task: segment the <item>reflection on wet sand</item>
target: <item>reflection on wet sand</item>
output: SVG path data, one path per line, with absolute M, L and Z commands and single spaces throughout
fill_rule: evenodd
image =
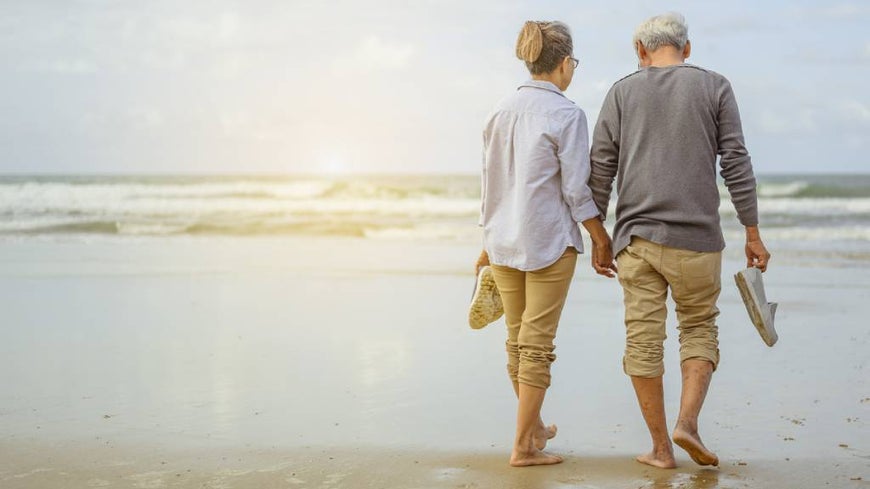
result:
M 644 486 L 638 486 L 644 489 L 717 489 L 721 487 L 737 487 L 730 483 L 720 486 L 720 471 L 715 469 L 700 469 L 695 472 L 688 472 L 666 473 L 671 471 L 661 471 L 648 475 L 648 481 Z M 729 478 L 725 478 L 724 481 L 732 482 L 736 482 L 740 479 Z

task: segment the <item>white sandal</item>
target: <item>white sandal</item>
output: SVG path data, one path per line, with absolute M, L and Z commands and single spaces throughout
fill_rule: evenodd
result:
M 735 274 L 735 280 L 751 320 L 765 343 L 769 346 L 773 346 L 778 341 L 778 336 L 774 328 L 774 319 L 778 304 L 767 302 L 762 279 L 762 272 L 757 268 L 748 268 Z

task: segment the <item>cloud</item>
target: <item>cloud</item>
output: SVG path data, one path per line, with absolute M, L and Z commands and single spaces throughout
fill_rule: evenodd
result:
M 843 3 L 832 5 L 825 5 L 823 4 L 819 6 L 798 7 L 793 10 L 787 10 L 787 15 L 804 20 L 811 20 L 815 21 L 824 19 L 830 21 L 853 21 L 865 16 L 870 15 L 870 6 L 854 3 Z
M 400 43 L 389 43 L 376 36 L 368 36 L 361 41 L 357 48 L 350 57 L 337 60 L 333 65 L 334 69 L 339 72 L 369 71 L 382 70 L 397 70 L 407 66 L 416 49 L 412 44 Z
M 31 62 L 24 65 L 23 70 L 28 71 L 50 73 L 65 75 L 78 75 L 98 72 L 96 65 L 90 61 L 82 59 L 59 59 L 50 61 L 41 61 Z
M 782 112 L 776 112 L 770 109 L 765 109 L 760 113 L 758 122 L 762 131 L 769 134 L 782 135 L 809 134 L 813 132 L 817 129 L 815 112 L 811 109 L 806 108 L 792 113 Z
M 870 7 L 852 3 L 846 3 L 837 5 L 827 6 L 819 9 L 817 12 L 826 17 L 836 19 L 850 19 L 858 16 L 870 14 Z
M 853 123 L 861 123 L 865 124 L 870 123 L 870 107 L 861 101 L 855 100 L 847 100 L 840 103 L 838 107 L 838 112 L 841 117 L 847 121 Z
M 161 111 L 152 107 L 135 107 L 128 110 L 126 114 L 128 120 L 131 124 L 134 127 L 142 129 L 149 128 L 155 128 L 164 124 L 164 117 Z

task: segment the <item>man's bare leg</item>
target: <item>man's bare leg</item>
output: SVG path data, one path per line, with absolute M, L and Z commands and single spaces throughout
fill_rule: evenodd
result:
M 652 451 L 636 458 L 639 462 L 660 468 L 676 468 L 671 440 L 668 434 L 667 424 L 665 415 L 662 376 L 650 378 L 631 376 L 632 383 L 634 387 L 642 413 L 648 427 L 653 443 Z
M 548 440 L 552 439 L 556 436 L 558 429 L 556 425 L 554 424 L 547 426 L 544 423 L 541 417 L 539 416 L 537 425 L 534 436 L 536 449 L 542 450 L 546 447 Z M 519 398 L 519 383 L 513 380 L 512 384 L 517 398 Z
M 704 446 L 698 434 L 698 417 L 707 393 L 713 370 L 713 364 L 707 360 L 695 359 L 687 359 L 681 364 L 682 376 L 682 389 L 680 410 L 677 423 L 673 435 L 673 439 L 675 443 L 685 450 L 696 463 L 703 466 L 709 465 L 718 466 L 719 462 L 718 457 Z
M 511 465 L 515 467 L 556 464 L 563 461 L 561 457 L 543 452 L 535 446 L 535 436 L 540 420 L 540 412 L 547 389 L 520 383 L 518 387 L 518 405 L 516 437 L 510 461 Z

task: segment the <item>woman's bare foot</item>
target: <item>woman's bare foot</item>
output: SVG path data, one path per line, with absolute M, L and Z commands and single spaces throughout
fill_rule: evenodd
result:
M 516 467 L 522 467 L 540 465 L 549 465 L 561 463 L 563 461 L 562 457 L 544 452 L 540 450 L 535 449 L 530 452 L 520 452 L 514 449 L 511 456 L 510 465 Z
M 705 447 L 696 431 L 690 431 L 678 423 L 673 435 L 673 441 L 679 446 L 684 449 L 697 464 L 704 466 L 710 465 L 715 466 L 719 466 L 719 460 L 715 453 L 712 452 Z
M 548 441 L 556 436 L 558 430 L 555 424 L 549 426 L 545 426 L 542 424 L 540 424 L 534 436 L 534 441 L 535 447 L 539 450 L 543 450 L 546 446 Z
M 672 448 L 668 447 L 667 449 L 656 449 L 646 454 L 636 457 L 636 460 L 641 463 L 655 467 L 665 469 L 671 469 L 676 467 L 676 463 L 673 454 Z

